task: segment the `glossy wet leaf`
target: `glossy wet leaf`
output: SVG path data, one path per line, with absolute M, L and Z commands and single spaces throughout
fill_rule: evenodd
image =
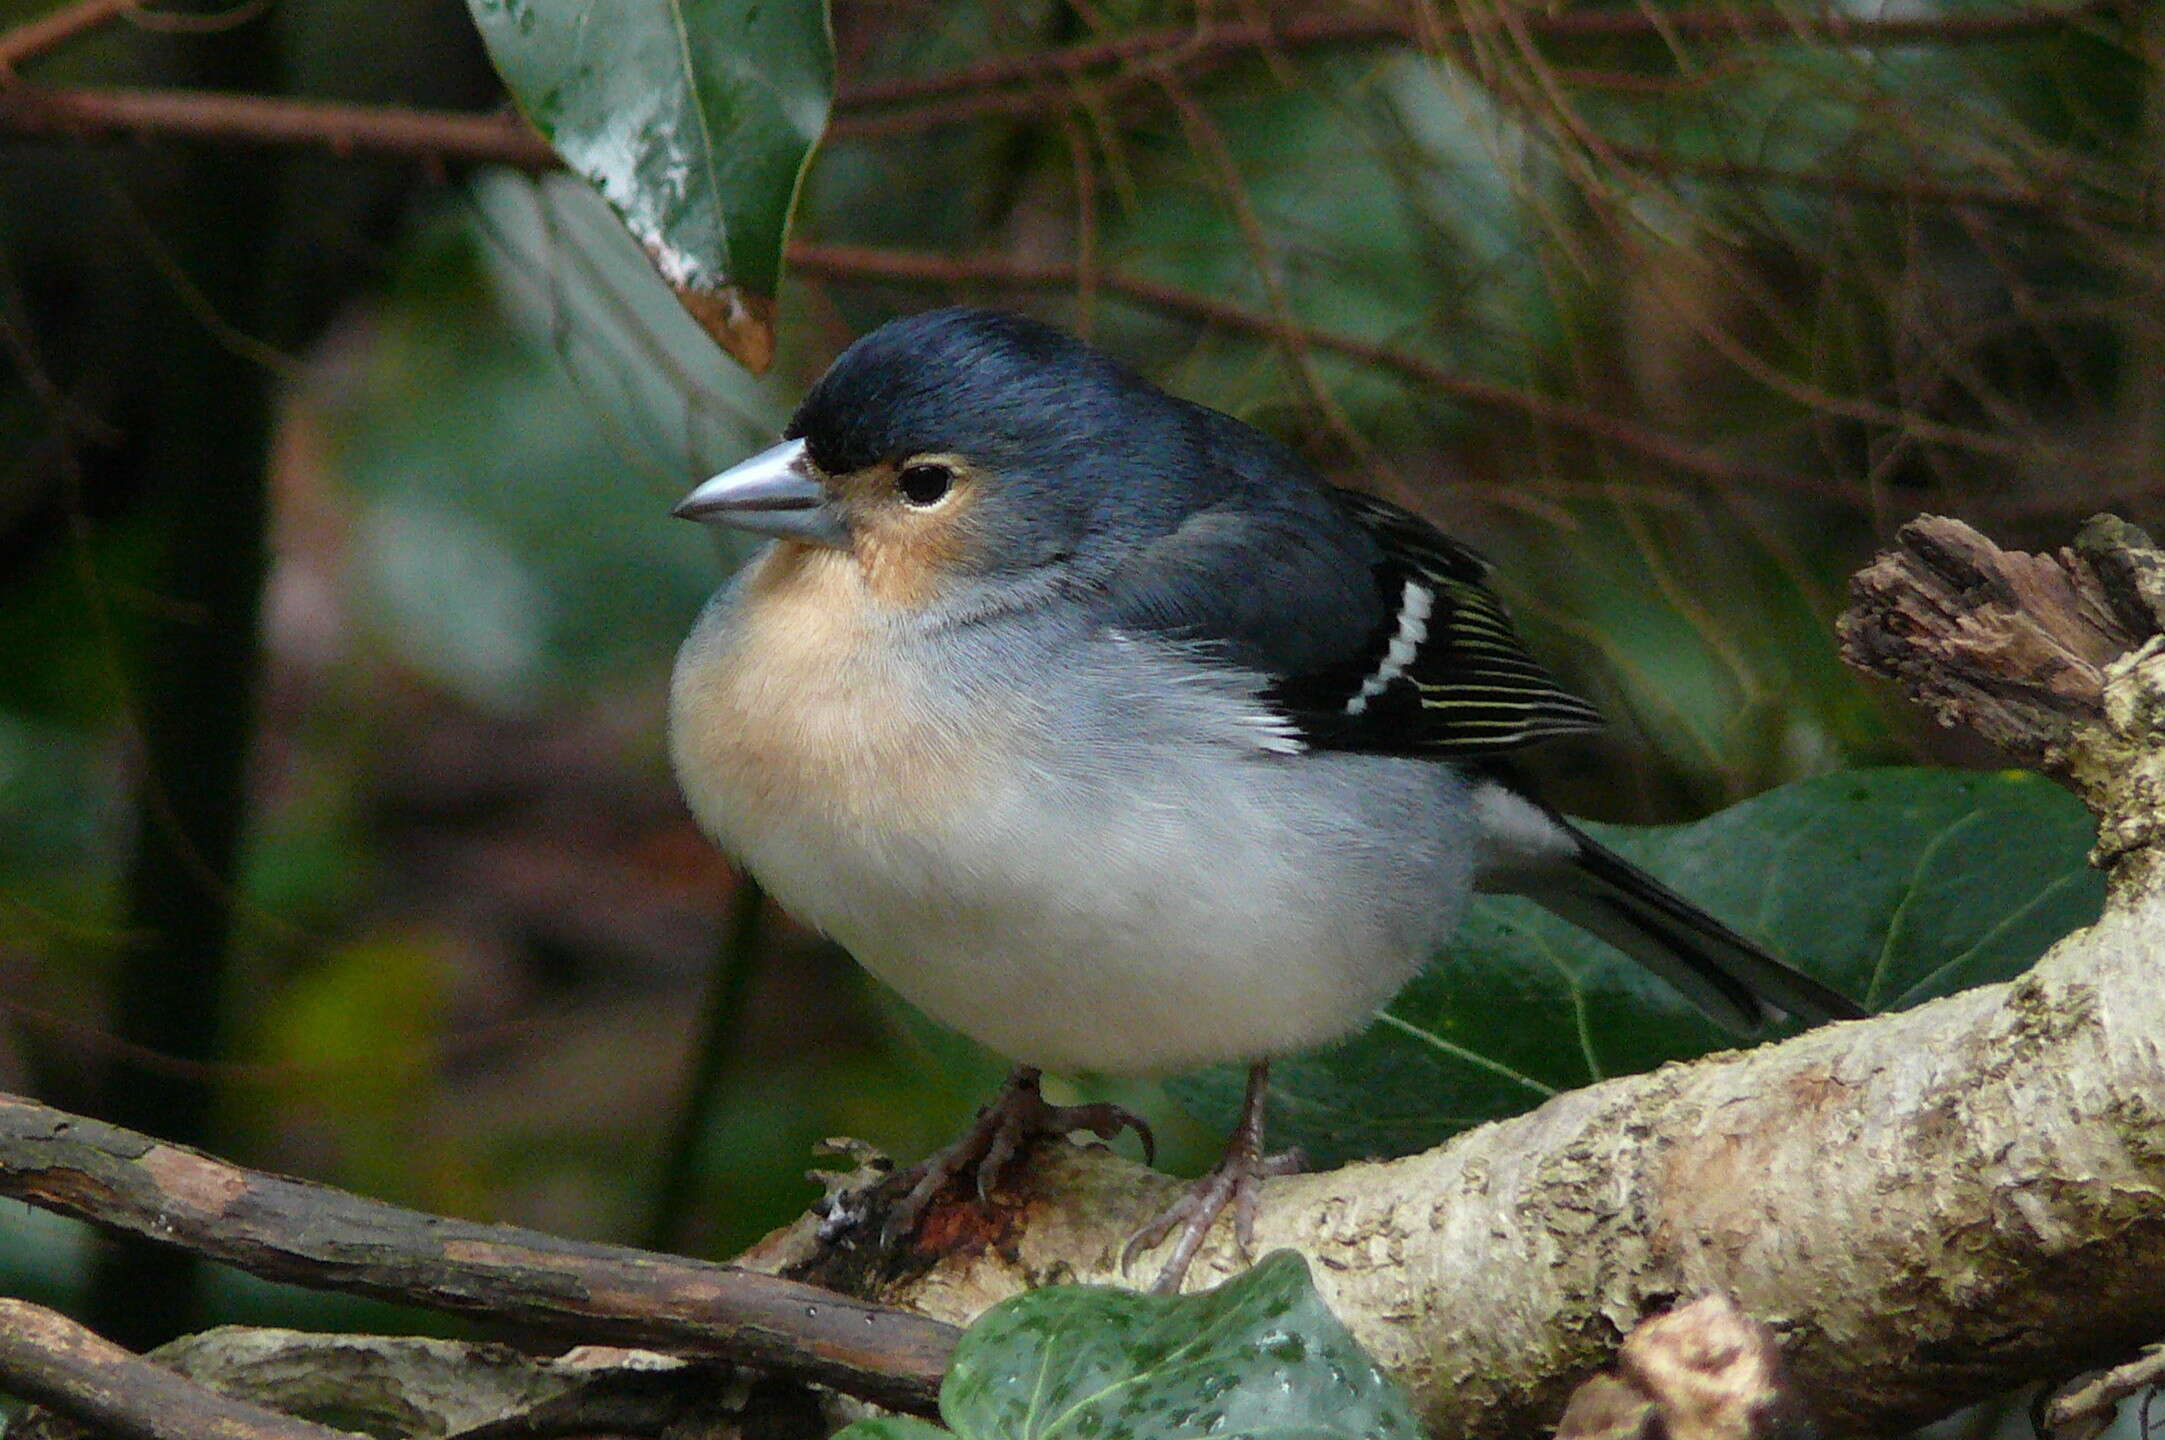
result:
M 1882 1012 L 2020 973 L 2059 937 L 2097 917 L 2103 880 L 2086 862 L 2095 827 L 2078 801 L 2037 774 L 1887 769 L 1834 774 L 1782 787 L 1694 824 L 1643 829 L 1588 824 L 1590 833 L 1787 960 Z M 1595 938 L 1517 897 L 1480 897 L 1451 948 L 1400 994 L 1369 1030 L 1335 1047 L 1283 1061 L 1273 1072 L 1271 1141 L 1301 1145 L 1316 1164 L 1420 1151 L 1474 1124 L 1519 1113 L 1561 1090 L 1737 1043 L 1649 972 Z M 1181 1097 L 1229 1126 L 1240 1095 L 1240 1073 L 1227 1067 L 1176 1081 Z
M 804 169 L 826 123 L 833 87 L 833 53 L 824 0 L 626 0 L 601 8 L 586 0 L 468 0 L 493 61 L 523 111 L 572 168 L 600 189 L 690 311 L 717 340 L 753 370 L 765 369 L 773 350 L 773 303 L 787 228 Z
M 1317 1295 L 1302 1257 L 1282 1250 L 1212 1291 L 1186 1296 L 1157 1296 L 1097 1286 L 1055 1286 L 1031 1291 L 989 1310 L 964 1336 L 940 1392 L 943 1419 L 963 1440 L 1173 1440 L 1189 1436 L 1230 1440 L 1250 1436 L 1417 1440 L 1423 1433 L 1403 1393 L 1370 1360 Z M 849 1427 L 849 1440 L 925 1440 L 942 1432 L 920 1421 L 881 1420 Z

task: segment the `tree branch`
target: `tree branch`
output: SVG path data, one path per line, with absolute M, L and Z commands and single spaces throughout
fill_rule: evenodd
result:
M 339 154 L 380 153 L 466 163 L 501 163 L 529 170 L 552 170 L 562 165 L 552 148 L 520 118 L 512 114 L 477 114 L 344 104 L 222 92 L 106 87 L 62 88 L 17 84 L 0 88 L 0 132 L 30 135 L 160 134 L 241 144 L 321 146 Z
M 34 57 L 57 47 L 79 34 L 102 25 L 134 7 L 135 0 L 76 0 L 69 4 L 0 33 L 0 83 L 4 83 L 15 67 Z
M 2165 1385 L 2165 1343 L 2148 1347 L 2140 1356 L 2092 1378 L 2053 1399 L 2045 1408 L 2044 1427 L 2057 1440 L 2096 1440 L 2112 1426 L 2122 1402 L 2138 1393 Z
M 1431 46 L 1449 37 L 1495 32 L 1517 22 L 1541 40 L 1653 39 L 1671 44 L 1684 39 L 1828 41 L 1862 47 L 1989 42 L 2051 32 L 2110 11 L 2110 0 L 2085 0 L 2077 4 L 1925 18 L 1869 19 L 1832 11 L 1809 15 L 1779 8 L 1749 10 L 1717 8 L 1660 12 L 1646 7 L 1582 8 L 1505 17 L 1478 7 L 1412 7 L 1394 14 L 1318 14 L 1286 19 L 1163 27 L 1053 50 L 999 55 L 944 71 L 854 86 L 844 92 L 843 103 L 858 107 L 884 106 L 1038 80 L 1080 77 L 1112 66 L 1184 66 L 1214 56 L 1345 43 L 1396 42 Z
M 2107 211 L 2085 200 L 2068 184 L 2024 186 L 1961 184 L 1917 174 L 1874 175 L 1834 170 L 1802 170 L 1760 162 L 1724 158 L 1683 156 L 1653 145 L 1610 144 L 1606 152 L 1612 159 L 1658 174 L 1732 183 L 1749 187 L 1808 190 L 1943 207 L 2030 210 L 2071 213 L 2100 225 L 2129 226 L 2144 223 L 2138 208 L 2130 203 Z
M 313 1183 L 255 1171 L 18 1097 L 0 1095 L 0 1193 L 119 1232 L 160 1240 L 270 1279 L 382 1298 L 575 1338 L 722 1358 L 807 1378 L 896 1408 L 927 1409 L 956 1337 L 948 1325 L 745 1269 L 609 1246 L 583 1244 L 513 1227 L 479 1224 L 411 1211 Z
M 1852 578 L 1852 605 L 1837 624 L 1843 656 L 1852 665 L 1892 679 L 1942 724 L 1971 729 L 2015 758 L 2067 782 L 2101 819 L 2100 864 L 2134 853 L 2156 854 L 2165 828 L 2165 698 L 2165 558 L 2140 530 L 2106 515 L 2086 523 L 2072 546 L 2047 556 L 2004 551 L 1962 522 L 1926 515 L 1900 528 L 1897 547 Z
M 89 1427 L 108 1440 L 352 1440 L 348 1434 L 226 1396 L 142 1358 L 51 1311 L 25 1301 L 0 1297 L 0 1391 L 40 1403 Z
M 106 1440 L 348 1440 L 348 1428 L 369 1435 L 489 1437 L 717 1435 L 814 1436 L 831 1431 L 803 1387 L 753 1379 L 727 1364 L 679 1359 L 644 1351 L 584 1345 L 560 1357 L 537 1357 L 494 1344 L 423 1338 L 325 1334 L 232 1326 L 184 1337 L 137 1359 L 52 1313 L 21 1302 L 0 1302 L 0 1391 L 34 1398 L 43 1406 L 9 1425 L 9 1440 L 83 1440 L 82 1426 Z M 336 1416 L 338 1431 L 305 1421 L 310 1416 Z

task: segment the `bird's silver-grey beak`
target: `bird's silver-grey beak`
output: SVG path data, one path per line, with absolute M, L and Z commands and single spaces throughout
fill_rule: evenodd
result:
M 834 548 L 846 548 L 849 537 L 806 453 L 805 441 L 794 439 L 780 443 L 704 481 L 672 509 L 673 516 Z

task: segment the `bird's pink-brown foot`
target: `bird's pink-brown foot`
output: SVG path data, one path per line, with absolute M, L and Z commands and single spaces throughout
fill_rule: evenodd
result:
M 1155 1138 L 1146 1122 L 1125 1108 L 1106 1102 L 1060 1107 L 1042 1098 L 1039 1070 L 1025 1066 L 1012 1072 L 996 1099 L 981 1110 L 969 1132 L 904 1173 L 913 1183 L 887 1216 L 881 1239 L 890 1246 L 914 1231 L 933 1199 L 952 1182 L 972 1173 L 978 1198 L 988 1204 L 1006 1168 L 1031 1142 L 1043 1136 L 1088 1131 L 1109 1142 L 1124 1129 L 1133 1130 L 1142 1143 L 1147 1161 L 1155 1161 Z
M 1129 1240 L 1122 1252 L 1122 1269 L 1127 1269 L 1138 1255 L 1159 1245 L 1178 1228 L 1179 1237 L 1152 1289 L 1159 1294 L 1179 1293 L 1189 1267 L 1213 1225 L 1229 1206 L 1233 1211 L 1235 1241 L 1243 1261 L 1250 1261 L 1262 1179 L 1299 1172 L 1305 1163 L 1297 1150 L 1268 1156 L 1263 1153 L 1264 1105 L 1268 1080 L 1269 1062 L 1259 1062 L 1250 1068 L 1242 1112 L 1218 1166 L 1194 1182 L 1183 1195 Z

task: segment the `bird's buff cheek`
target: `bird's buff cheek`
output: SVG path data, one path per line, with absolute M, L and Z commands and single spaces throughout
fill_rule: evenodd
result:
M 867 594 L 878 603 L 894 609 L 915 610 L 937 601 L 950 579 L 969 569 L 979 541 L 972 519 L 973 502 L 970 492 L 964 489 L 936 509 L 914 510 L 890 499 L 876 506 L 869 506 L 853 527 L 853 551 Z

